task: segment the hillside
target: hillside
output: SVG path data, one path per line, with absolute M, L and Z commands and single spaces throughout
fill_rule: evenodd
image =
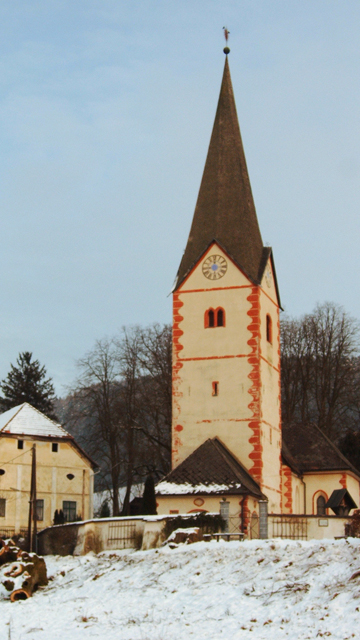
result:
M 326 637 L 336 640 L 359 638 L 360 583 L 360 539 L 321 542 L 263 541 L 220 543 L 200 543 L 171 550 L 167 548 L 145 552 L 117 552 L 81 557 L 47 557 L 48 573 L 52 578 L 47 587 L 36 593 L 32 599 L 13 603 L 0 599 L 0 638 L 39 640 L 47 639 L 82 640 L 101 637 L 107 640 L 182 640 L 190 638 L 213 640 L 221 638 L 231 639 L 278 640 L 282 638 L 307 639 Z

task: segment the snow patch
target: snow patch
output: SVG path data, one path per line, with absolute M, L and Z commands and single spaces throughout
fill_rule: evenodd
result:
M 176 495 L 199 494 L 206 494 L 227 492 L 233 489 L 239 489 L 242 485 L 239 483 L 235 483 L 230 485 L 224 484 L 203 484 L 193 485 L 189 483 L 178 484 L 162 481 L 156 487 L 156 495 Z
M 167 546 L 157 550 L 141 551 L 111 551 L 79 557 L 45 557 L 50 581 L 48 586 L 40 589 L 29 600 L 12 603 L 0 598 L 0 638 L 39 640 L 54 638 L 65 640 L 91 640 L 104 637 L 108 640 L 210 640 L 301 640 L 321 638 L 332 640 L 356 640 L 359 636 L 360 588 L 360 539 L 301 541 L 278 540 L 234 542 L 200 542 L 171 549 Z

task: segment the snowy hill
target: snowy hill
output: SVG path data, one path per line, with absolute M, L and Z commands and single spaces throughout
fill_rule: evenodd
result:
M 199 640 L 232 639 L 277 640 L 290 637 L 294 640 L 328 637 L 334 640 L 360 639 L 360 539 L 334 541 L 293 542 L 280 540 L 220 543 L 199 543 L 174 549 L 166 548 L 144 552 L 109 552 L 81 557 L 46 557 L 50 579 L 49 586 L 34 594 L 30 600 L 13 603 L 0 599 L 0 639 L 35 640 L 86 640 L 96 638 L 111 640 L 181 640 L 192 638 Z

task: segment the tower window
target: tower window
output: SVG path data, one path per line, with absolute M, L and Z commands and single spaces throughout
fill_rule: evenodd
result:
M 204 320 L 205 328 L 224 327 L 225 325 L 225 312 L 223 308 L 219 307 L 215 310 L 211 308 L 206 311 Z
M 208 327 L 214 327 L 215 325 L 215 315 L 213 309 L 210 309 L 208 312 Z
M 217 325 L 218 327 L 222 327 L 225 325 L 224 320 L 225 320 L 224 315 L 224 310 L 221 308 L 220 307 L 217 311 Z
M 214 396 L 218 396 L 219 394 L 219 382 L 215 381 L 213 382 L 212 383 L 212 395 Z
M 52 452 L 58 452 L 58 443 L 52 443 Z
M 269 343 L 272 344 L 272 320 L 270 316 L 270 315 L 267 314 L 266 317 L 266 338 Z
M 24 441 L 22 440 L 18 440 L 17 443 L 17 448 L 21 450 L 23 449 Z

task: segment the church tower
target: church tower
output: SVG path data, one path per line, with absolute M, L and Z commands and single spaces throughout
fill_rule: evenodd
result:
M 236 111 L 227 54 L 229 50 L 225 48 L 226 58 L 218 105 L 204 171 L 189 237 L 178 272 L 173 294 L 173 391 L 172 464 L 173 470 L 208 439 L 218 438 L 251 475 L 268 499 L 269 512 L 280 513 L 282 509 L 281 500 L 280 461 L 281 445 L 280 395 L 279 307 L 280 303 L 271 248 L 263 246 L 250 184 Z

